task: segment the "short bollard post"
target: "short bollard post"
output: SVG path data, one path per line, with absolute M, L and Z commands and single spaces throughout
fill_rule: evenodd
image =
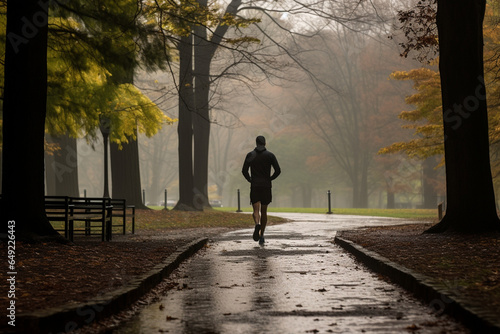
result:
M 144 190 L 143 188 L 143 205 L 146 205 L 145 188 Z
M 443 217 L 443 204 L 442 202 L 438 204 L 438 217 L 439 221 L 441 221 Z
M 242 212 L 240 202 L 240 189 L 238 189 L 237 192 L 237 196 L 238 208 L 236 212 Z
M 164 192 L 164 209 L 167 210 L 167 189 L 165 189 Z
M 327 214 L 332 214 L 333 212 L 331 210 L 331 191 L 329 190 L 327 191 L 328 201 L 328 210 Z

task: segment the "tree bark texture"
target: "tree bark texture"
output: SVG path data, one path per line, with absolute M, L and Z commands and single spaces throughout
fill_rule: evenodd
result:
M 7 34 L 5 64 L 5 85 L 3 111 L 3 157 L 2 180 L 2 223 L 5 232 L 8 221 L 15 221 L 16 238 L 24 238 L 32 239 L 41 236 L 58 236 L 47 219 L 44 208 L 44 138 L 47 91 L 47 58 L 48 2 L 35 0 L 8 0 L 7 5 Z
M 482 27 L 485 10 L 485 0 L 464 0 L 459 2 L 448 0 L 438 0 L 437 24 L 439 37 L 440 59 L 439 65 L 441 78 L 445 147 L 447 206 L 446 213 L 441 222 L 428 231 L 433 232 L 455 231 L 460 232 L 480 232 L 500 229 L 500 223 L 496 211 L 490 164 L 486 97 L 484 81 L 483 54 L 483 34 Z
M 195 63 L 194 69 L 195 97 L 195 111 L 193 115 L 194 153 L 194 180 L 195 202 L 196 208 L 210 207 L 208 196 L 208 171 L 210 128 L 209 98 L 210 86 L 210 66 L 214 48 L 207 39 L 207 35 L 206 28 L 198 25 L 195 29 L 194 45 Z
M 192 35 L 181 37 L 178 47 L 180 60 L 179 81 L 179 100 L 178 131 L 179 181 L 179 200 L 174 209 L 177 210 L 195 210 L 195 197 L 193 175 L 193 141 L 192 112 L 194 108 L 192 61 L 193 50 Z
M 128 143 L 122 143 L 122 149 L 119 149 L 119 145 L 115 143 L 110 144 L 111 171 L 112 179 L 112 198 L 126 200 L 127 205 L 135 205 L 136 208 L 147 209 L 147 207 L 142 203 L 141 188 L 139 154 L 138 142 L 129 136 Z
M 2 172 L 2 168 L 3 162 L 2 164 L 3 156 L 3 151 L 1 147 L 0 148 L 0 192 L 1 194 L 2 184 L 2 176 L 1 178 Z M 0 210 L 1 208 L 1 200 L 0 202 Z
M 45 160 L 46 184 L 46 195 L 63 196 L 79 197 L 78 171 L 77 143 L 75 138 L 72 138 L 67 135 L 51 136 L 47 134 L 46 139 L 48 143 L 58 144 L 59 149 L 51 154 L 45 153 Z

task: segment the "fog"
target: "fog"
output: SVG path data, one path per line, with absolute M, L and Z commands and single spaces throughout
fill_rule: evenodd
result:
M 263 134 L 267 139 L 267 149 L 276 154 L 283 173 L 273 184 L 273 207 L 327 207 L 327 191 L 332 190 L 332 207 L 386 207 L 388 183 L 397 184 L 396 207 L 419 207 L 422 202 L 422 163 L 402 156 L 381 157 L 377 153 L 379 149 L 396 141 L 410 138 L 411 131 L 401 129 L 402 122 L 397 117 L 401 111 L 411 107 L 404 104 L 405 97 L 411 93 L 411 84 L 388 79 L 392 71 L 408 69 L 416 65 L 410 61 L 400 58 L 394 45 L 387 45 L 371 40 L 360 40 L 346 32 L 334 32 L 329 35 L 331 41 L 321 50 L 316 49 L 305 56 L 303 60 L 321 81 L 328 82 L 329 88 L 320 87 L 309 78 L 291 69 L 292 80 L 276 82 L 264 81 L 249 92 L 246 87 L 218 87 L 229 92 L 219 98 L 211 112 L 211 131 L 209 173 L 209 200 L 221 200 L 224 206 L 237 206 L 237 190 L 241 189 L 241 206 L 249 205 L 249 185 L 240 172 L 245 155 L 255 147 L 255 137 Z M 177 123 L 163 127 L 154 137 L 139 136 L 141 180 L 147 203 L 151 205 L 163 205 L 165 189 L 170 203 L 178 199 Z M 101 141 L 90 145 L 79 139 L 78 151 L 80 192 L 92 196 L 102 196 L 103 147 Z M 168 73 L 142 74 L 136 84 L 157 103 L 168 116 L 176 119 L 176 99 L 168 88 L 156 90 L 152 87 L 170 87 L 172 82 Z M 354 182 L 362 183 L 364 177 L 366 189 L 357 189 L 366 193 L 366 202 L 356 202 Z M 342 38 L 353 38 L 353 45 L 338 45 L 335 40 L 340 34 Z
M 241 204 L 246 207 L 249 203 L 249 185 L 240 172 L 246 154 L 254 148 L 256 135 L 264 135 L 267 139 L 267 149 L 276 154 L 283 173 L 273 184 L 273 207 L 327 207 L 327 190 L 332 192 L 332 207 L 421 207 L 423 202 L 423 162 L 400 155 L 378 155 L 380 149 L 393 143 L 412 139 L 412 130 L 402 128 L 403 122 L 398 119 L 399 112 L 414 108 L 405 103 L 405 98 L 413 92 L 411 83 L 389 79 L 391 72 L 422 67 L 420 63 L 400 57 L 397 42 L 389 38 L 392 26 L 386 23 L 376 26 L 358 22 L 356 26 L 299 20 L 282 15 L 283 24 L 317 31 L 292 36 L 281 35 L 263 22 L 268 34 L 279 37 L 286 50 L 265 40 L 245 51 L 266 54 L 260 58 L 251 59 L 253 63 L 238 63 L 238 70 L 225 77 L 231 55 L 228 50 L 222 50 L 215 58 L 211 70 L 215 79 L 211 86 L 210 109 L 211 132 L 209 150 L 208 192 L 210 201 L 221 201 L 223 205 L 235 207 L 237 203 L 237 190 L 241 189 Z M 166 189 L 169 203 L 175 203 L 179 195 L 177 122 L 165 126 L 155 135 L 149 138 L 142 134 L 138 136 L 141 182 L 146 203 L 150 205 L 163 205 Z M 175 82 L 176 71 L 174 62 L 170 71 L 150 73 L 137 70 L 134 80 L 136 86 L 155 103 L 168 117 L 177 118 L 178 93 Z M 103 145 L 100 139 L 90 143 L 83 139 L 78 139 L 78 174 L 80 195 L 101 196 L 103 192 Z M 440 201 L 443 185 L 442 174 L 439 170 L 435 175 L 432 206 Z M 250 34 L 260 32 L 250 27 Z

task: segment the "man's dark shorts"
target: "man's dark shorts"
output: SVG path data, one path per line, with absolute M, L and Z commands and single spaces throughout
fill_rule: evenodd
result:
M 272 202 L 272 196 L 271 187 L 251 187 L 250 195 L 250 199 L 252 204 L 256 203 L 260 201 L 262 205 L 267 205 Z

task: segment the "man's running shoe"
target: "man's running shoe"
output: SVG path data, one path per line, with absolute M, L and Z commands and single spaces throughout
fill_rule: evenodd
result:
M 259 244 L 262 245 L 264 245 L 265 241 L 264 236 L 261 236 L 259 240 Z
M 253 240 L 255 241 L 259 241 L 259 237 L 261 225 L 256 223 L 255 228 L 253 235 Z

